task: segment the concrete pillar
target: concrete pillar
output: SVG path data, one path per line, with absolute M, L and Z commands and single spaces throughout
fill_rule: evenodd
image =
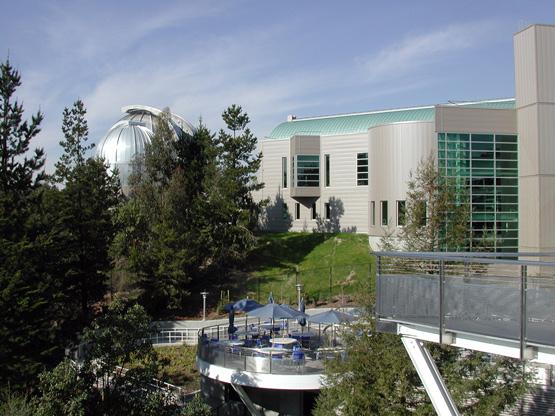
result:
M 555 25 L 532 25 L 514 35 L 516 105 L 519 142 L 519 250 L 525 252 L 555 252 Z

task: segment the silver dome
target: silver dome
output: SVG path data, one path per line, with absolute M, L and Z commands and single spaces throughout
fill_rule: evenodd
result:
M 135 105 L 121 108 L 124 115 L 117 123 L 112 126 L 104 138 L 100 140 L 96 149 L 96 155 L 105 159 L 110 165 L 112 169 L 118 168 L 120 180 L 124 192 L 128 191 L 128 180 L 129 176 L 132 172 L 132 164 L 137 155 L 144 154 L 145 147 L 150 143 L 153 135 L 154 127 L 162 111 L 152 107 Z M 171 122 L 176 139 L 184 134 L 193 134 L 194 129 L 191 124 L 175 114 L 171 114 Z

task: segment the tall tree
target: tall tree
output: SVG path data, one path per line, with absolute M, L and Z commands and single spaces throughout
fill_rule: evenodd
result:
M 218 193 L 211 195 L 220 226 L 217 234 L 220 242 L 220 257 L 216 260 L 224 266 L 242 261 L 255 242 L 253 231 L 256 228 L 261 210 L 267 201 L 255 202 L 253 193 L 263 188 L 264 184 L 257 181 L 257 173 L 260 167 L 262 159 L 262 152 L 256 153 L 257 138 L 253 135 L 248 126 L 250 119 L 240 106 L 233 104 L 223 112 L 222 117 L 229 131 L 220 130 L 217 143 L 219 151 L 218 160 L 221 174 L 213 190 Z
M 62 131 L 64 135 L 64 139 L 59 142 L 64 152 L 56 164 L 56 175 L 59 181 L 66 181 L 74 174 L 76 167 L 84 165 L 86 158 L 86 152 L 94 148 L 94 143 L 86 144 L 88 140 L 88 124 L 86 118 L 86 109 L 82 100 L 78 99 L 73 105 L 71 109 L 66 107 L 63 112 Z
M 134 171 L 130 181 L 131 187 L 130 199 L 116 214 L 117 222 L 122 226 L 114 245 L 114 250 L 136 277 L 136 281 L 142 292 L 141 300 L 151 313 L 184 307 L 193 286 L 208 283 L 210 278 L 216 276 L 221 279 L 221 268 L 233 266 L 242 261 L 255 242 L 253 234 L 261 204 L 254 202 L 252 193 L 263 186 L 257 183 L 255 174 L 259 168 L 261 155 L 253 155 L 257 141 L 247 127 L 248 117 L 238 106 L 231 106 L 223 115 L 232 133 L 221 132 L 217 138 L 201 123 L 192 136 L 176 137 L 170 126 L 170 113 L 163 114 L 155 128 L 154 135 L 142 158 L 136 161 Z
M 23 121 L 23 107 L 13 97 L 21 82 L 20 74 L 6 61 L 0 65 L 0 257 L 0 311 L 0 360 L 2 367 L 0 374 L 0 384 L 10 383 L 14 388 L 21 388 L 29 384 L 45 365 L 51 365 L 57 361 L 60 353 L 59 324 L 63 318 L 59 313 L 56 302 L 60 284 L 54 262 L 58 253 L 56 244 L 48 223 L 43 221 L 42 203 L 45 192 L 42 186 L 44 175 L 42 168 L 44 164 L 44 152 L 37 148 L 32 156 L 27 155 L 39 131 L 43 115 L 39 112 L 31 118 L 31 122 Z
M 119 184 L 117 176 L 108 172 L 108 167 L 102 160 L 86 157 L 86 152 L 93 148 L 93 144 L 87 145 L 88 131 L 85 106 L 81 100 L 76 100 L 71 109 L 66 108 L 63 113 L 62 131 L 65 137 L 59 142 L 64 151 L 56 165 L 55 177 L 57 182 L 65 186 L 61 190 L 62 203 L 58 210 L 61 221 L 61 229 L 66 231 L 64 261 L 66 268 L 64 283 L 66 304 L 72 317 L 77 318 L 67 321 L 71 324 L 68 330 L 76 331 L 88 323 L 91 304 L 100 301 L 106 292 L 107 274 L 111 268 L 109 250 L 114 234 L 111 212 L 119 202 Z

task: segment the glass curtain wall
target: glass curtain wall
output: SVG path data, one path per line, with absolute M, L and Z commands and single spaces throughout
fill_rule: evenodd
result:
M 438 133 L 438 164 L 440 172 L 455 188 L 455 192 L 459 195 L 465 194 L 471 206 L 470 237 L 468 243 L 470 249 L 482 249 L 487 248 L 500 252 L 518 252 L 518 159 L 516 135 L 486 134 Z

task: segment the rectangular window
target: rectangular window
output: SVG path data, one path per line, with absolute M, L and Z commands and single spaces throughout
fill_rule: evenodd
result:
M 381 225 L 383 226 L 387 226 L 388 224 L 388 201 L 381 201 Z
M 295 206 L 295 218 L 296 220 L 300 219 L 300 203 L 296 203 Z
M 397 201 L 397 225 L 400 226 L 404 226 L 406 223 L 406 204 L 404 200 L 401 200 Z
M 320 161 L 320 155 L 296 155 L 296 187 L 319 187 Z
M 330 186 L 330 156 L 329 154 L 325 154 L 324 156 L 325 160 L 325 186 L 328 187 Z
M 357 153 L 357 185 L 359 186 L 368 185 L 368 153 Z
M 311 216 L 313 220 L 317 219 L 317 216 L 316 203 L 314 202 L 311 207 Z
M 329 203 L 325 203 L 325 219 L 330 219 L 331 217 L 331 212 L 330 205 Z
M 287 188 L 287 157 L 282 157 L 282 187 L 283 189 Z
M 286 221 L 289 216 L 288 207 L 286 203 L 283 203 L 282 210 L 282 218 Z
M 375 226 L 375 217 L 376 219 L 375 212 L 375 201 L 371 201 L 370 205 L 371 213 L 371 225 L 374 226 Z

